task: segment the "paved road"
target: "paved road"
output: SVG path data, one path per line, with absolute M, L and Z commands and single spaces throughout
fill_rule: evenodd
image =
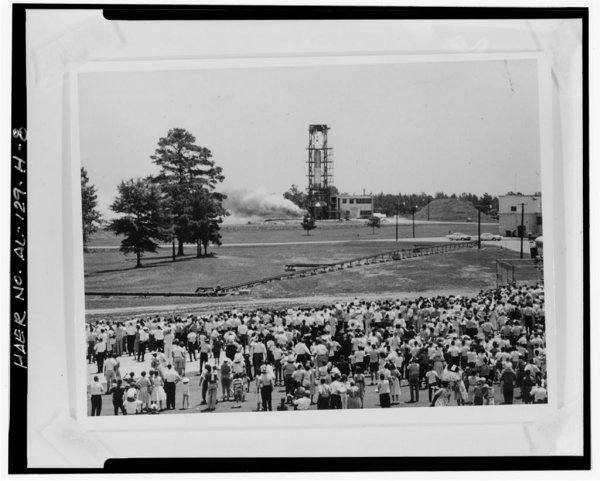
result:
M 391 238 L 372 238 L 337 240 L 294 241 L 282 242 L 243 243 L 234 243 L 225 244 L 211 247 L 216 250 L 231 247 L 253 247 L 276 246 L 303 245 L 309 244 L 311 245 L 326 244 L 343 244 L 359 242 L 377 242 L 388 243 L 396 241 L 395 236 Z M 410 244 L 428 242 L 444 243 L 451 242 L 445 237 L 418 237 L 416 238 L 401 238 L 396 242 L 401 243 Z M 514 250 L 519 250 L 520 243 L 519 239 L 504 239 L 501 241 L 482 241 L 483 245 L 500 246 Z M 120 245 L 112 245 L 108 246 L 89 246 L 88 250 L 108 250 L 119 249 Z M 161 244 L 160 247 L 165 248 L 170 248 L 172 244 Z M 528 243 L 524 240 L 524 249 L 528 251 Z M 471 239 L 476 241 L 476 235 Z

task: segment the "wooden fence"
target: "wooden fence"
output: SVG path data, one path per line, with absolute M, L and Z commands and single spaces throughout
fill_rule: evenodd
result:
M 399 249 L 362 257 L 355 258 L 334 263 L 322 264 L 289 264 L 285 265 L 286 273 L 227 286 L 207 287 L 200 287 L 193 293 L 156 292 L 152 293 L 146 292 L 129 293 L 121 292 L 86 292 L 85 296 L 100 296 L 104 297 L 115 296 L 138 296 L 142 297 L 159 296 L 200 297 L 213 297 L 222 296 L 261 285 L 279 281 L 301 278 L 352 268 L 408 259 L 418 257 L 422 257 L 470 248 L 476 245 L 476 241 L 467 241 L 465 242 L 455 242 L 443 244 L 417 245 L 410 249 Z

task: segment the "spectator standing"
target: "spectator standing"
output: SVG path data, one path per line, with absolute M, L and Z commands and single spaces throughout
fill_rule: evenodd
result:
M 386 378 L 384 374 L 380 374 L 379 379 L 376 390 L 379 394 L 380 406 L 383 408 L 387 408 L 391 407 L 390 394 L 390 383 Z M 417 379 L 418 382 L 418 376 Z
M 124 406 L 124 402 L 125 390 L 122 386 L 122 380 L 113 381 L 111 390 L 113 407 L 114 409 L 114 415 L 117 416 L 119 411 L 121 411 L 123 415 L 127 414 Z
M 410 394 L 411 399 L 406 403 L 415 403 L 419 401 L 420 365 L 415 361 L 417 360 L 413 358 L 407 367 L 407 375 L 409 384 Z
M 90 386 L 91 404 L 91 416 L 100 416 L 102 409 L 102 395 L 105 391 L 102 385 L 99 381 L 99 377 L 94 375 L 93 381 Z
M 170 363 L 167 368 L 163 374 L 164 382 L 164 388 L 166 395 L 166 410 L 175 410 L 176 404 L 176 385 L 181 379 L 180 375 L 173 369 Z
M 94 346 L 94 351 L 96 359 L 97 365 L 97 374 L 102 374 L 104 370 L 104 362 L 107 350 L 107 343 L 101 338 L 99 338 Z
M 215 369 L 214 371 L 211 366 L 207 364 L 206 368 L 207 374 L 207 408 L 202 411 L 208 412 L 215 411 L 217 402 L 218 386 L 219 380 Z
M 516 378 L 515 372 L 511 366 L 507 365 L 503 371 L 500 376 L 500 381 L 502 389 L 504 400 L 504 404 L 513 404 L 514 390 Z
M 273 374 L 268 373 L 267 366 L 263 365 L 261 368 L 261 373 L 257 381 L 259 390 L 261 397 L 262 407 L 263 411 L 272 411 L 272 395 L 274 384 Z

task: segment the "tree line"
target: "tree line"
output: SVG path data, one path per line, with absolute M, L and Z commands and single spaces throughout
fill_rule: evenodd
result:
M 424 207 L 430 202 L 435 199 L 457 199 L 471 204 L 476 208 L 480 208 L 483 213 L 492 216 L 497 215 L 499 206 L 498 203 L 498 197 L 485 193 L 481 196 L 469 193 L 453 194 L 449 195 L 442 192 L 437 192 L 433 196 L 425 193 L 415 194 L 416 193 L 406 194 L 390 194 L 381 192 L 381 193 L 373 195 L 373 206 L 374 212 L 385 214 L 387 216 L 394 216 L 397 208 L 400 215 L 407 215 L 412 213 L 413 209 L 419 209 Z M 297 185 L 294 184 L 282 195 L 302 209 L 308 209 L 308 197 L 307 193 L 300 190 Z
M 375 212 L 383 213 L 389 216 L 395 215 L 397 208 L 400 215 L 412 214 L 413 209 L 420 209 L 427 206 L 432 200 L 439 199 L 457 199 L 468 203 L 481 210 L 482 213 L 492 216 L 497 215 L 499 207 L 498 201 L 498 197 L 485 193 L 481 196 L 469 193 L 453 194 L 449 195 L 442 192 L 438 192 L 433 196 L 425 193 L 415 194 L 388 194 L 380 193 L 373 196 L 373 207 Z
M 145 252 L 156 252 L 160 242 L 173 242 L 173 261 L 184 254 L 184 243 L 197 243 L 197 257 L 201 257 L 203 248 L 206 257 L 209 244 L 221 245 L 220 226 L 224 216 L 230 215 L 222 205 L 227 196 L 217 191 L 217 187 L 225 178 L 220 167 L 215 164 L 210 149 L 196 145 L 196 138 L 184 129 L 176 128 L 169 131 L 166 137 L 160 138 L 151 161 L 160 167 L 159 175 L 133 178 L 121 181 L 117 188 L 118 194 L 109 208 L 120 216 L 108 222 L 107 228 L 122 237 L 120 252 L 136 254 L 136 267 L 142 267 L 141 258 Z M 83 236 L 83 245 L 86 250 L 91 236 L 102 222 L 97 209 L 97 196 L 95 186 L 91 184 L 86 171 L 82 167 L 81 174 Z

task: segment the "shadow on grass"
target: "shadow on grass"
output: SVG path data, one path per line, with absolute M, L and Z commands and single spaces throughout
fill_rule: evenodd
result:
M 94 271 L 87 274 L 83 277 L 89 277 L 96 274 L 114 273 L 117 272 L 134 271 L 137 269 L 149 269 L 161 267 L 194 260 L 200 260 L 217 259 L 213 252 L 209 254 L 199 257 L 190 254 L 177 257 L 176 261 L 171 260 L 173 255 L 152 257 L 152 261 L 146 259 L 142 261 L 142 266 L 138 267 L 134 266 L 130 267 L 123 267 L 112 269 L 107 269 Z M 135 262 L 135 259 L 126 259 L 125 261 Z

